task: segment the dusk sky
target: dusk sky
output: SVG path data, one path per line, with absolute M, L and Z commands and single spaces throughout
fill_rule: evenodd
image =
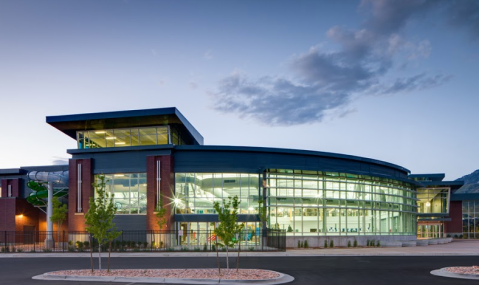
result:
M 357 1 L 128 1 L 0 0 L 0 168 L 65 163 L 69 156 L 65 150 L 76 148 L 76 142 L 45 122 L 45 116 L 166 107 L 177 107 L 205 138 L 205 144 L 274 147 L 341 153 L 378 159 L 402 166 L 414 173 L 446 173 L 446 180 L 454 180 L 479 168 L 479 1 L 404 0 L 398 1 L 373 0 Z

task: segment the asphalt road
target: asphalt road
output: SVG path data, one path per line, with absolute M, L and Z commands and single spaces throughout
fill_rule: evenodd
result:
M 374 256 L 372 257 L 245 257 L 240 260 L 240 268 L 258 268 L 269 269 L 285 273 L 295 277 L 295 281 L 288 284 L 318 284 L 325 285 L 342 284 L 367 285 L 382 284 L 391 285 L 396 284 L 419 285 L 432 284 L 436 285 L 443 284 L 478 284 L 476 280 L 452 279 L 430 275 L 431 270 L 449 266 L 474 265 L 479 263 L 479 257 L 470 256 L 388 257 Z M 89 258 L 0 258 L 0 284 L 52 284 L 56 285 L 91 284 L 108 284 L 103 282 L 48 281 L 32 280 L 31 277 L 49 271 L 68 269 L 82 269 L 90 267 Z M 112 258 L 112 268 L 203 268 L 216 266 L 216 259 L 208 257 L 148 257 L 144 258 Z M 221 266 L 225 266 L 223 257 Z M 103 263 L 106 265 L 106 258 Z

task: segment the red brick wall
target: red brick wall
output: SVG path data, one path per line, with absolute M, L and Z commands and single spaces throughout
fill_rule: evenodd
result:
M 1 198 L 0 201 L 0 231 L 15 231 L 15 208 L 16 199 L 14 198 Z M 2 186 L 2 190 L 3 192 L 3 188 Z
M 452 220 L 448 222 L 445 222 L 445 230 L 444 228 L 445 233 L 461 233 L 463 229 L 462 228 L 462 201 L 451 201 L 450 204 L 449 216 Z
M 20 197 L 21 192 L 20 189 L 20 178 L 15 178 L 17 179 L 7 179 L 1 180 L 1 182 L 2 194 L 1 192 L 2 197 L 8 197 L 8 187 L 10 184 L 11 188 L 11 197 Z
M 15 222 L 15 231 L 23 231 L 23 226 L 34 226 L 36 230 L 39 230 L 39 217 L 40 213 L 44 215 L 40 210 L 34 207 L 24 199 L 16 199 L 16 204 L 15 215 L 16 213 Z
M 92 171 L 92 159 L 69 159 L 69 178 L 68 217 L 68 231 L 85 231 L 85 221 L 84 214 L 89 210 L 89 200 L 93 195 L 93 187 L 92 185 L 94 177 Z M 81 188 L 82 198 L 81 202 L 82 209 L 81 213 L 77 213 L 77 198 L 78 164 L 82 164 L 82 184 Z
M 172 230 L 173 217 L 171 201 L 174 191 L 174 174 L 173 159 L 171 155 L 166 155 L 164 156 L 148 156 L 147 159 L 147 230 Z M 157 195 L 156 191 L 157 187 L 156 175 L 157 169 L 156 161 L 160 161 L 160 191 L 162 195 L 162 200 L 163 204 L 166 209 L 166 214 L 169 218 L 166 225 L 161 229 L 159 228 L 154 212 L 156 208 Z

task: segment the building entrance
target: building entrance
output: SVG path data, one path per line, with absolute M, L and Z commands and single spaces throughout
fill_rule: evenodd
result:
M 444 234 L 443 228 L 443 224 L 441 223 L 418 223 L 417 230 L 418 230 L 417 235 L 418 239 L 427 239 L 438 238 L 442 238 Z

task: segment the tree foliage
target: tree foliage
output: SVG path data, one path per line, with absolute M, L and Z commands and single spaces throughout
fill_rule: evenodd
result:
M 101 246 L 113 240 L 119 236 L 121 232 L 117 230 L 113 221 L 114 216 L 117 210 L 113 200 L 114 195 L 106 191 L 106 183 L 105 176 L 101 175 L 98 178 L 97 182 L 93 183 L 95 190 L 95 197 L 90 197 L 89 205 L 89 209 L 85 216 L 86 230 L 98 241 L 99 255 L 99 268 L 101 271 Z
M 157 225 L 158 225 L 160 230 L 164 229 L 163 228 L 167 223 L 168 218 L 166 215 L 166 209 L 163 205 L 163 195 L 160 195 L 158 205 L 155 213 L 156 221 Z
M 52 208 L 53 210 L 50 219 L 53 223 L 57 223 L 57 230 L 60 231 L 61 226 L 64 220 L 65 221 L 66 220 L 68 211 L 67 205 L 62 203 L 58 197 L 57 199 L 53 199 L 52 203 Z
M 223 203 L 221 206 L 219 202 L 214 202 L 214 208 L 218 215 L 219 223 L 217 227 L 214 232 L 221 240 L 221 245 L 225 247 L 227 254 L 226 258 L 227 262 L 227 267 L 229 270 L 229 264 L 228 249 L 235 246 L 238 242 L 237 236 L 239 235 L 244 225 L 236 223 L 238 219 L 237 215 L 238 213 L 238 209 L 240 202 L 238 196 L 232 197 L 234 198 L 228 197 L 228 203 L 223 198 Z

